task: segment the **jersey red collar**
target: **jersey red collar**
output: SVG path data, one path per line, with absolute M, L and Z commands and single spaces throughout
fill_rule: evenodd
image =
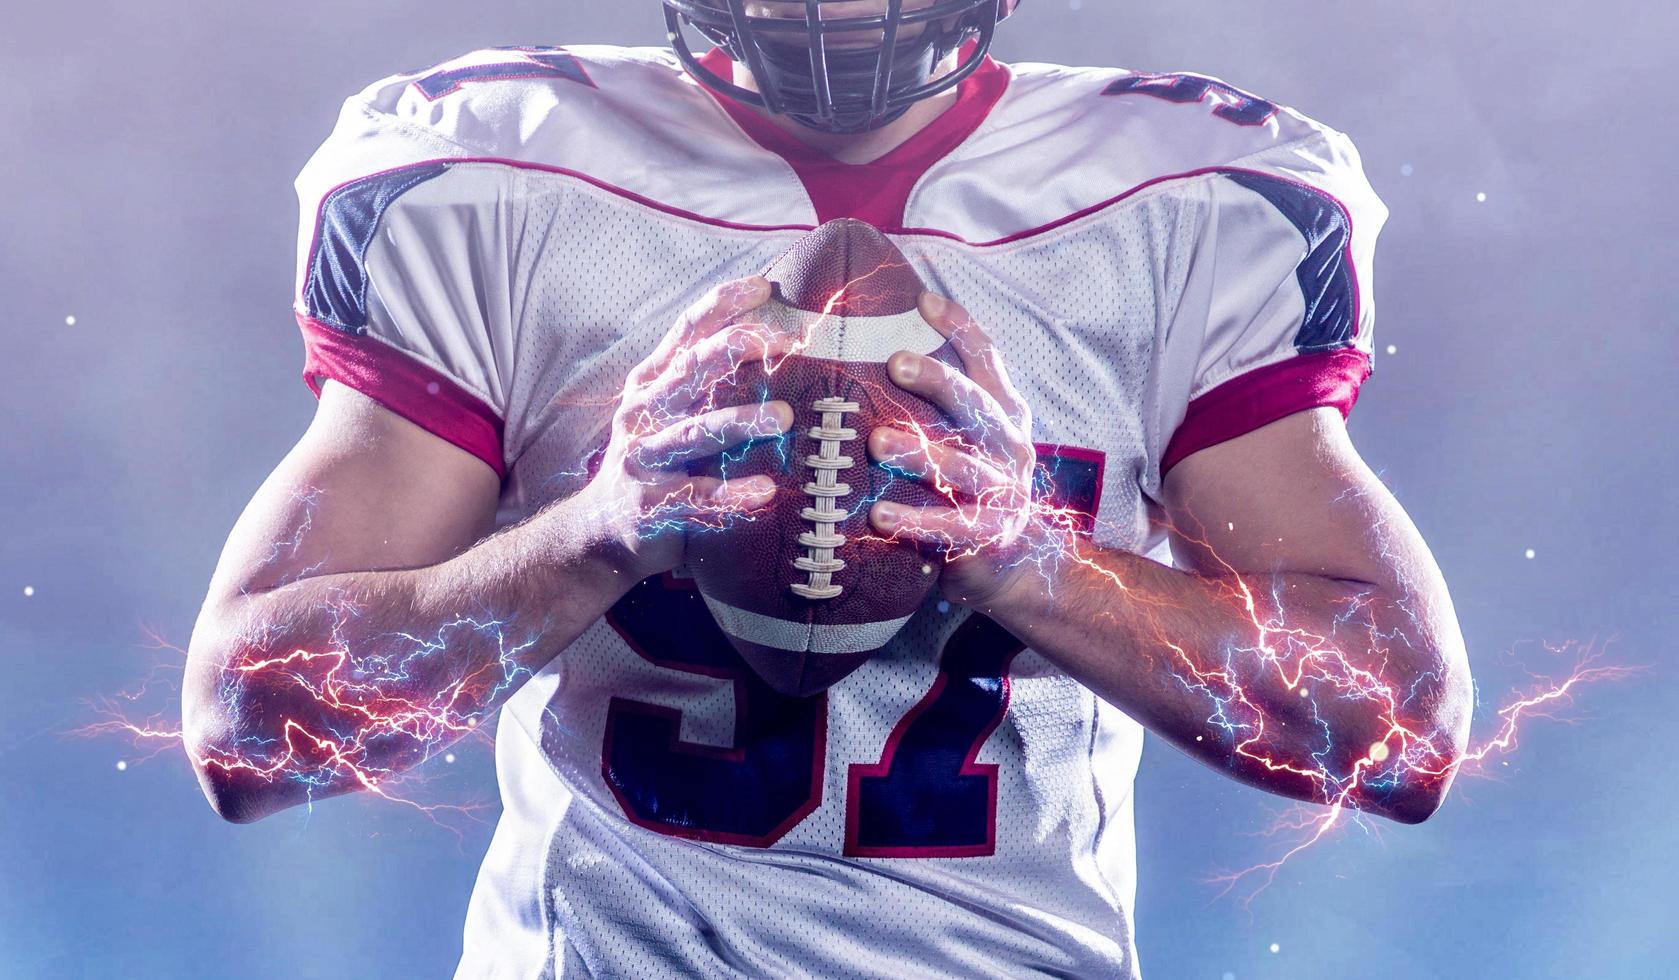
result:
M 902 230 L 909 194 L 929 169 L 968 139 L 980 127 L 1006 90 L 1011 76 L 1005 66 L 986 56 L 976 71 L 958 85 L 956 101 L 935 119 L 885 155 L 869 163 L 852 164 L 833 159 L 776 126 L 758 110 L 700 84 L 749 138 L 785 161 L 800 178 L 815 209 L 818 223 L 844 217 L 866 221 L 885 231 Z M 732 63 L 725 52 L 716 47 L 699 58 L 702 66 L 726 79 L 733 73 Z

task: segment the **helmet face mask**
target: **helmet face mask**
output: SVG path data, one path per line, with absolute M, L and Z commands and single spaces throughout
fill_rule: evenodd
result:
M 1015 6 L 1016 0 L 876 0 L 871 11 L 857 15 L 858 0 L 663 0 L 670 45 L 689 72 L 709 86 L 740 101 L 789 117 L 809 128 L 836 133 L 868 132 L 899 118 L 915 103 L 948 90 L 978 69 L 988 52 L 997 22 Z M 702 67 L 688 44 L 683 28 L 689 27 L 750 70 L 758 90 L 749 90 Z M 962 53 L 954 67 L 934 77 L 943 61 L 971 38 L 978 43 Z

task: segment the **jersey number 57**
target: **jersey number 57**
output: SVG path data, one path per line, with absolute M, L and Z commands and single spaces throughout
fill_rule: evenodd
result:
M 666 577 L 638 583 L 608 614 L 607 621 L 642 658 L 662 667 L 732 681 L 736 715 L 734 747 L 724 748 L 681 740 L 680 711 L 616 696 L 610 703 L 602 754 L 602 776 L 630 821 L 663 834 L 734 845 L 770 847 L 820 805 L 826 767 L 827 694 L 795 699 L 775 692 L 741 659 L 691 586 Z M 991 855 L 995 850 L 998 783 L 996 765 L 976 762 L 980 749 L 1005 716 L 1009 699 L 1008 668 L 1024 645 L 990 619 L 974 613 L 950 635 L 939 658 L 939 672 L 928 692 L 894 725 L 877 761 L 849 765 L 845 799 L 845 855 L 876 857 L 962 857 Z M 1091 451 L 1039 445 L 1040 492 L 1059 505 L 1094 517 L 1101 480 L 1102 455 Z

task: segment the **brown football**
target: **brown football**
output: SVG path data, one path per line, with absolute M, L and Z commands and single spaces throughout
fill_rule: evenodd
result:
M 801 696 L 818 693 L 852 672 L 896 635 L 937 584 L 940 561 L 912 544 L 880 540 L 868 522 L 869 506 L 882 499 L 921 507 L 945 502 L 931 487 L 869 460 L 865 440 L 875 426 L 913 421 L 933 432 L 949 430 L 941 410 L 896 386 L 887 375 L 886 360 L 899 349 L 925 354 L 960 368 L 955 350 L 917 311 L 923 283 L 900 251 L 873 226 L 845 218 L 823 224 L 789 248 L 763 274 L 775 286 L 772 300 L 752 317 L 802 336 L 802 348 L 767 369 L 757 361 L 743 366 L 712 401 L 718 406 L 780 399 L 792 405 L 795 422 L 786 438 L 760 441 L 695 465 L 694 472 L 733 479 L 769 473 L 780 488 L 770 509 L 721 530 L 691 530 L 687 544 L 688 565 L 707 606 L 747 662 L 778 692 Z

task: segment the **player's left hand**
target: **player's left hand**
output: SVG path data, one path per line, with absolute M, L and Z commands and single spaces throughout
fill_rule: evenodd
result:
M 957 303 L 926 292 L 919 301 L 921 315 L 956 348 L 963 365 L 960 372 L 932 358 L 898 350 L 888 362 L 888 374 L 898 386 L 939 406 L 955 423 L 955 431 L 877 426 L 868 437 L 870 457 L 932 485 L 955 506 L 912 507 L 884 501 L 874 504 L 870 515 L 873 526 L 886 537 L 935 544 L 946 557 L 940 586 L 948 600 L 982 609 L 1004 592 L 1025 565 L 1024 556 L 1033 543 L 1032 481 L 1036 463 L 1030 407 L 1011 383 L 991 340 Z

